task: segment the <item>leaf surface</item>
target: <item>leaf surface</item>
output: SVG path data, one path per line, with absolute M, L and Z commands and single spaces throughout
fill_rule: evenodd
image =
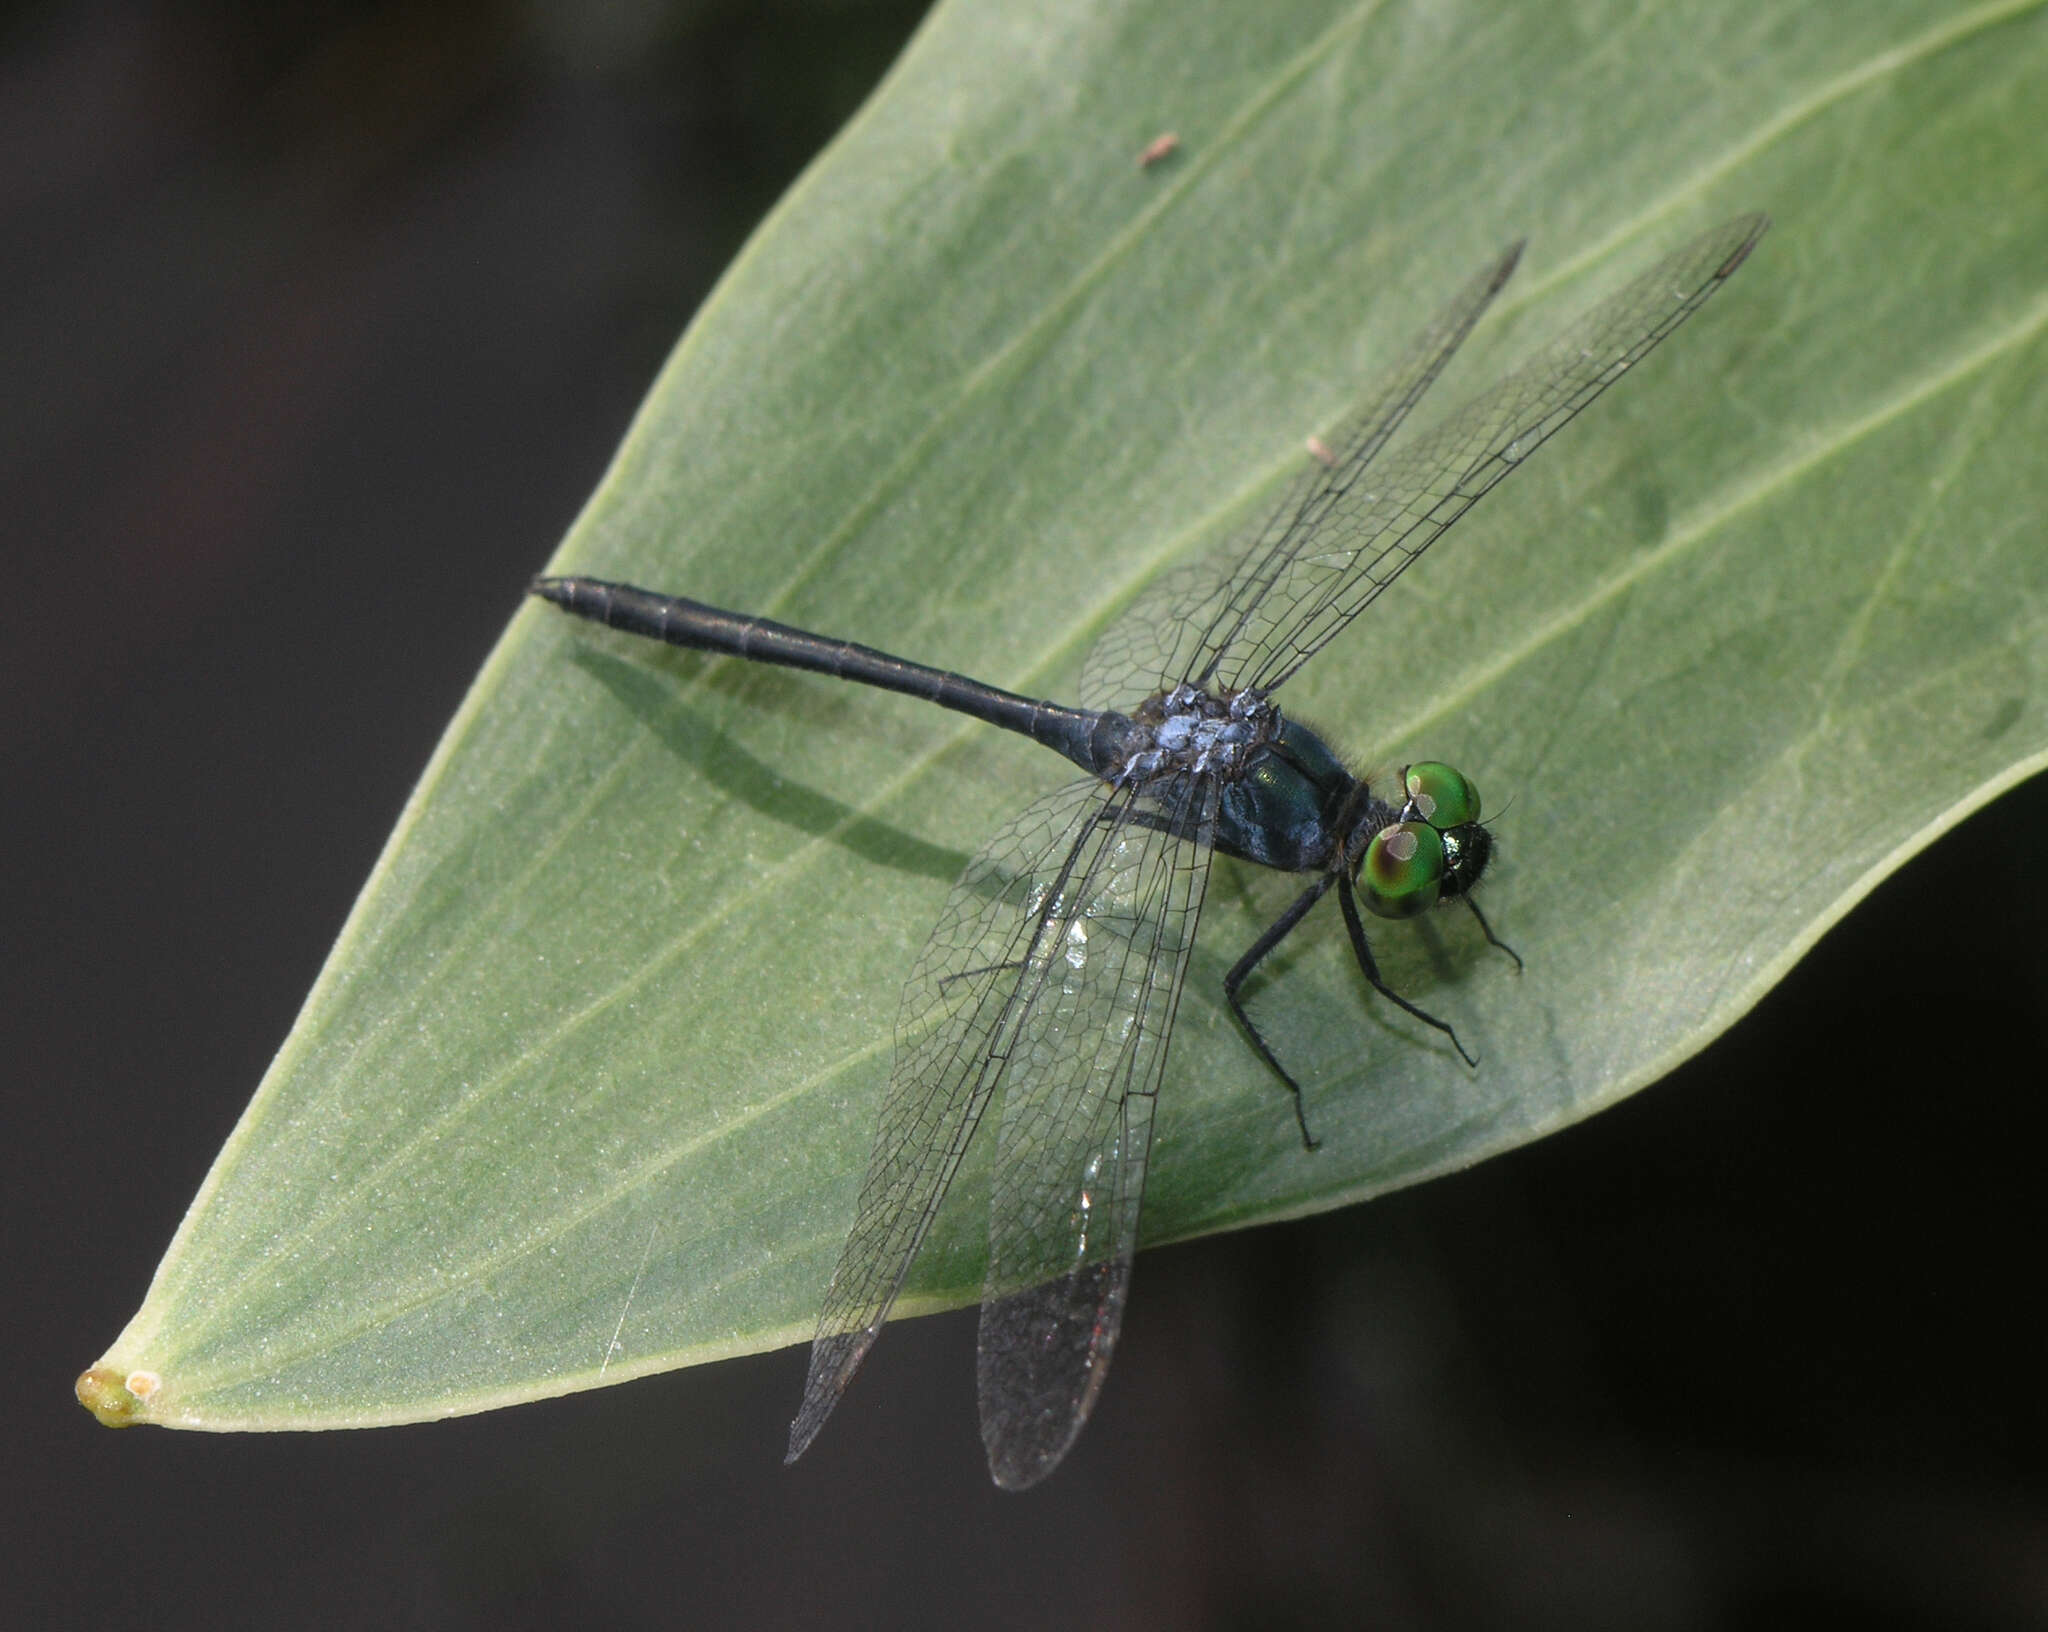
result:
M 1482 1056 L 1477 1070 L 1362 987 L 1332 912 L 1292 938 L 1247 995 L 1272 1044 L 1305 1083 L 1321 1149 L 1303 1153 L 1289 1104 L 1226 1020 L 1220 976 L 1290 898 L 1293 881 L 1219 862 L 1167 1066 L 1144 1230 L 1153 1242 L 1336 1206 L 1472 1162 L 1573 1121 L 1648 1083 L 1726 1028 L 1883 875 L 2048 757 L 2048 214 L 2030 108 L 2048 74 L 2048 29 L 2037 6 L 1284 4 L 1070 3 L 941 6 L 872 102 L 771 216 L 689 330 L 553 567 L 639 582 L 870 643 L 1037 695 L 1070 696 L 1090 641 L 1152 577 L 1247 515 L 1467 273 L 1526 232 L 1524 268 L 1416 419 L 1446 413 L 1621 279 L 1710 222 L 1761 207 L 1777 228 L 1710 307 L 1485 503 L 1286 690 L 1284 703 L 1369 764 L 1447 758 L 1479 781 L 1501 844 L 1484 902 L 1528 967 L 1519 977 L 1460 914 L 1379 933 L 1383 970 Z M 102 1372 L 158 1381 L 128 1415 L 189 1428 L 335 1427 L 467 1412 L 807 1338 L 863 1171 L 902 981 L 967 855 L 1067 770 L 1035 747 L 906 700 L 635 642 L 523 606 L 447 734 L 299 1019 Z M 900 1309 L 970 1301 L 979 1292 L 983 1177 L 966 1174 Z M 1137 155 L 1169 128 L 1179 151 L 1143 170 Z

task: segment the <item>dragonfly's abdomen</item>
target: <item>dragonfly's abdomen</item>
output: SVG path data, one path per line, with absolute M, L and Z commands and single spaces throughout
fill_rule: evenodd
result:
M 959 674 L 903 659 L 867 646 L 607 580 L 571 576 L 534 579 L 531 592 L 576 615 L 625 632 L 659 640 L 671 645 L 823 674 L 920 698 L 1034 739 L 1094 774 L 1110 776 L 1121 755 L 1131 722 L 1119 715 L 1066 707 L 1008 692 Z

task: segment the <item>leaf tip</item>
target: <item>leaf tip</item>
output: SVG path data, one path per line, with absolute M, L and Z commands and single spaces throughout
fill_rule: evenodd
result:
M 133 1425 L 147 1418 L 147 1400 L 161 1387 L 161 1379 L 153 1372 L 137 1371 L 123 1375 L 108 1367 L 96 1366 L 80 1374 L 73 1388 L 78 1401 L 105 1426 L 119 1428 Z

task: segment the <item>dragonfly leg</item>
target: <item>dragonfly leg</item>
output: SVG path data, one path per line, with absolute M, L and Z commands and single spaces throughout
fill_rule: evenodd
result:
M 1424 1010 L 1390 988 L 1381 977 L 1371 953 L 1349 879 L 1340 873 L 1336 878 L 1341 908 L 1357 962 L 1368 981 L 1379 994 L 1413 1016 L 1446 1035 L 1468 1066 L 1477 1066 L 1477 1060 L 1462 1045 L 1450 1024 Z
M 1507 954 L 1516 964 L 1518 973 L 1523 971 L 1525 966 L 1519 954 L 1511 947 L 1496 936 L 1480 908 L 1470 895 L 1464 895 L 1462 899 L 1479 925 L 1485 938 L 1489 944 Z
M 1285 938 L 1327 891 L 1335 874 L 1325 874 L 1301 895 L 1260 936 L 1224 977 L 1223 988 L 1228 1006 L 1253 1049 L 1290 1091 L 1305 1149 L 1314 1149 L 1319 1143 L 1307 1126 L 1302 1088 L 1280 1062 L 1260 1033 L 1239 998 L 1239 988 L 1261 961 Z

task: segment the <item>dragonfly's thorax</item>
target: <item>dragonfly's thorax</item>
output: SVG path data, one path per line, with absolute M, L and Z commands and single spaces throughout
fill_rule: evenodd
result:
M 1219 696 L 1184 683 L 1150 697 L 1132 713 L 1120 756 L 1106 776 L 1119 785 L 1178 775 L 1213 775 L 1235 781 L 1284 727 L 1278 710 L 1262 692 L 1246 690 Z
M 1363 821 L 1392 818 L 1372 797 L 1363 781 L 1353 776 L 1323 739 L 1300 721 L 1276 717 L 1272 733 L 1247 760 L 1236 780 L 1224 789 L 1219 807 L 1215 845 L 1222 852 L 1285 871 L 1305 872 L 1325 869 L 1340 862 L 1345 836 Z
M 1314 731 L 1285 717 L 1267 695 L 1254 689 L 1215 694 L 1184 683 L 1150 697 L 1128 716 L 1119 716 L 1115 749 L 1101 775 L 1119 786 L 1134 786 L 1147 802 L 1170 813 L 1172 826 L 1185 819 L 1188 792 L 1197 777 L 1219 785 L 1212 843 L 1223 853 L 1288 871 L 1310 871 L 1328 866 L 1341 852 L 1341 836 L 1356 824 L 1363 787 Z

